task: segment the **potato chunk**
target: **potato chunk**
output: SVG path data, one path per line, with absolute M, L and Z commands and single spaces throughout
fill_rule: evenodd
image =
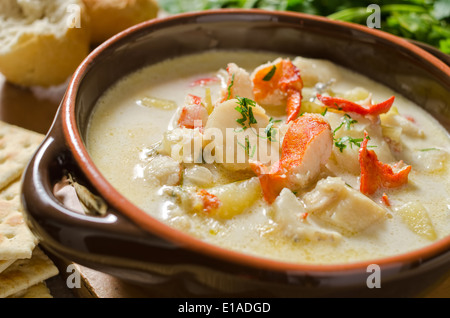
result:
M 345 92 L 342 94 L 342 98 L 346 99 L 361 105 L 370 105 L 372 101 L 372 94 L 364 88 L 362 87 L 357 87 Z M 337 94 L 338 97 L 341 94 Z
M 243 181 L 238 181 L 205 189 L 194 186 L 166 186 L 162 188 L 161 193 L 168 196 L 172 200 L 183 210 L 190 213 L 205 213 L 208 217 L 212 217 L 218 219 L 230 219 L 238 215 L 243 213 L 260 199 L 262 196 L 259 180 L 254 177 Z
M 320 180 L 317 184 L 315 189 L 304 195 L 303 199 L 306 205 L 306 211 L 318 217 L 325 222 L 341 230 L 342 234 L 355 234 L 364 230 L 376 222 L 382 219 L 386 214 L 386 210 L 358 191 L 350 187 L 339 177 L 330 177 Z
M 426 209 L 421 203 L 417 202 L 410 202 L 405 204 L 396 210 L 396 212 L 408 226 L 412 231 L 420 236 L 429 240 L 435 240 L 437 236 L 433 225 Z
M 398 127 L 402 128 L 402 133 L 411 137 L 422 138 L 425 136 L 424 131 L 417 125 L 412 121 L 401 115 L 396 107 L 392 107 L 386 114 L 381 114 L 380 117 L 381 123 L 383 126 Z
M 300 69 L 303 82 L 305 87 L 312 87 L 318 83 L 326 83 L 332 80 L 337 80 L 341 78 L 341 75 L 338 68 L 332 63 L 326 60 L 306 58 L 302 57 L 296 57 L 292 62 L 296 67 Z
M 439 148 L 435 147 L 416 150 L 406 148 L 404 154 L 404 155 L 411 163 L 416 169 L 424 172 L 433 173 L 437 173 L 445 171 L 447 163 L 449 162 L 449 153 L 444 149 Z
M 229 219 L 244 212 L 248 208 L 252 206 L 256 201 L 262 197 L 262 195 L 259 181 L 256 177 L 243 181 L 239 181 L 207 189 L 208 192 L 218 197 L 220 201 L 220 205 L 218 209 L 214 210 L 212 214 L 217 217 L 225 219 Z

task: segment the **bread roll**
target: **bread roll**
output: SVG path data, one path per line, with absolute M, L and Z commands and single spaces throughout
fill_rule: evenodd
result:
M 8 81 L 23 86 L 47 86 L 63 84 L 89 52 L 90 44 L 90 30 L 89 23 L 82 0 L 0 0 L 0 7 L 0 70 Z
M 92 23 L 92 30 L 91 39 L 92 43 L 100 43 L 131 26 L 156 17 L 158 13 L 158 6 L 156 0 L 83 0 L 85 4 Z

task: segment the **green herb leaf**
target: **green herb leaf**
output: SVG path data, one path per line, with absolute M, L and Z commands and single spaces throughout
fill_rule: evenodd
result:
M 440 149 L 436 148 L 432 147 L 433 148 L 427 148 L 419 149 L 419 151 L 424 152 L 438 150 Z
M 248 98 L 245 98 L 237 97 L 237 104 L 239 105 L 234 108 L 242 115 L 242 118 L 236 120 L 243 128 L 244 130 L 251 127 L 252 124 L 256 124 L 257 122 L 256 118 L 254 117 L 252 107 L 256 107 L 256 102 Z M 247 122 L 248 119 L 248 124 Z
M 344 122 L 341 122 L 340 125 L 333 130 L 333 137 L 337 131 L 344 125 Z
M 274 130 L 273 125 L 278 122 L 281 122 L 281 120 L 275 120 L 271 117 L 270 116 L 269 123 L 265 129 L 265 133 L 267 137 L 268 140 L 274 142 L 272 141 L 276 141 L 276 130 Z
M 248 155 L 249 153 L 250 145 L 249 138 L 247 137 L 245 137 L 245 150 Z
M 254 124 L 258 123 L 257 122 L 253 114 L 252 106 L 248 108 L 249 118 L 249 125 Z
M 367 19 L 371 12 L 367 10 L 369 4 L 380 4 L 381 14 L 381 30 L 387 32 L 410 39 L 421 41 L 438 48 L 445 53 L 450 53 L 450 42 L 444 32 L 433 32 L 434 29 L 439 28 L 446 31 L 450 31 L 450 0 L 444 0 L 212 0 L 193 0 L 189 1 L 183 0 L 158 0 L 159 4 L 162 9 L 171 14 L 222 8 L 256 8 L 270 10 L 293 11 L 325 16 L 332 19 L 367 25 Z
M 341 138 L 337 140 L 336 139 L 334 143 L 337 148 L 339 148 L 339 149 L 342 154 L 343 151 L 347 146 L 344 141 L 341 140 Z
M 227 88 L 227 92 L 228 92 L 226 100 L 227 98 L 227 100 L 230 99 L 231 95 L 231 89 L 234 84 L 234 81 L 235 75 L 233 72 L 230 83 Z
M 347 114 L 345 114 L 342 119 L 342 121 L 339 126 L 334 129 L 333 131 L 333 135 L 340 129 L 345 125 L 347 130 L 350 130 L 352 125 L 358 122 L 355 120 L 350 116 Z
M 263 77 L 263 81 L 270 81 L 275 73 L 276 69 L 276 65 L 272 66 L 271 70 Z
M 239 142 L 239 141 L 237 142 L 239 146 L 241 146 L 244 150 L 246 154 L 250 157 L 253 157 L 255 153 L 256 149 L 256 145 L 255 145 L 252 147 L 249 140 L 248 136 L 246 136 L 245 139 L 245 143 L 244 145 Z M 250 152 L 251 149 L 251 154 Z
M 352 117 L 347 114 L 345 114 L 343 119 L 346 125 L 346 129 L 349 130 L 351 129 L 351 125 L 357 123 L 357 120 L 352 119 Z
M 349 136 L 345 136 L 334 140 L 334 142 L 335 146 L 339 148 L 340 152 L 344 152 L 343 151 L 347 146 L 346 142 L 347 143 L 349 144 L 352 149 L 354 145 L 355 146 L 359 147 L 361 146 L 361 142 L 363 142 L 364 138 L 353 138 Z

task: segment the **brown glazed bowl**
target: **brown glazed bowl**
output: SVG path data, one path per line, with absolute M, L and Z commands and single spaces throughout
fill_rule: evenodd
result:
M 124 76 L 147 65 L 173 57 L 213 49 L 255 49 L 327 59 L 385 84 L 423 107 L 448 129 L 450 128 L 450 68 L 436 57 L 406 40 L 363 26 L 333 21 L 320 17 L 296 13 L 231 9 L 184 14 L 145 22 L 116 35 L 95 49 L 84 61 L 74 73 L 50 130 L 24 174 L 22 200 L 29 225 L 45 249 L 58 256 L 137 284 L 152 286 L 176 281 L 193 295 L 204 296 L 224 295 L 235 296 L 243 295 L 297 297 L 345 297 L 350 296 L 373 297 L 419 296 L 450 272 L 450 236 L 433 243 L 422 249 L 386 258 L 348 264 L 324 265 L 295 264 L 260 258 L 213 246 L 173 229 L 153 218 L 132 204 L 112 187 L 95 166 L 86 150 L 84 143 L 90 115 L 97 100 L 107 88 Z M 72 173 L 81 183 L 106 201 L 108 210 L 105 216 L 85 215 L 72 210 L 60 203 L 53 193 L 53 187 L 68 172 Z M 380 267 L 381 288 L 369 288 L 367 282 L 372 271 L 367 267 L 373 263 Z

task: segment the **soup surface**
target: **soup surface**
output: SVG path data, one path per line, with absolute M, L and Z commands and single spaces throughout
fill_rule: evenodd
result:
M 132 202 L 162 222 L 212 244 L 246 253 L 284 261 L 302 263 L 338 263 L 374 259 L 418 249 L 450 234 L 450 175 L 448 167 L 450 139 L 444 128 L 421 108 L 383 85 L 326 61 L 264 52 L 230 51 L 213 51 L 169 60 L 145 68 L 121 80 L 100 98 L 92 116 L 86 140 L 87 149 L 98 168 L 114 187 Z

